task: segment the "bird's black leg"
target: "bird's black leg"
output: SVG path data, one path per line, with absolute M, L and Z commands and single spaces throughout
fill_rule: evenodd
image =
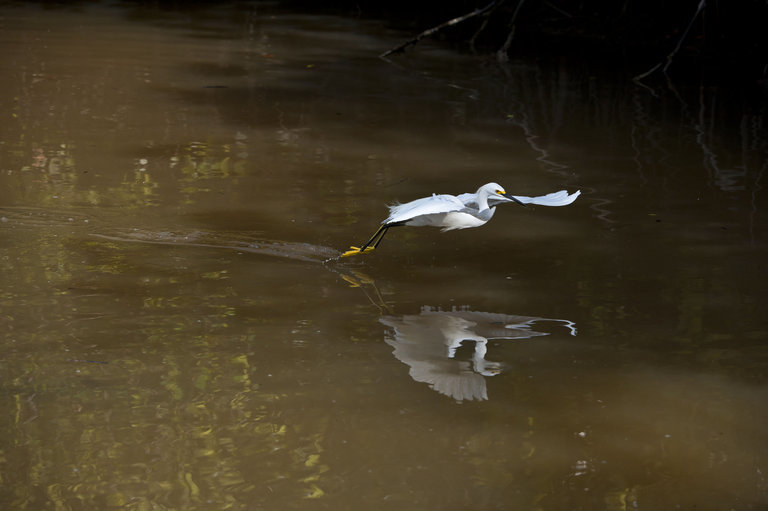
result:
M 381 227 L 384 228 L 379 230 L 380 234 L 377 239 L 375 235 L 363 248 L 368 247 L 375 238 L 375 241 L 372 246 L 372 250 L 373 249 L 377 248 L 389 228 L 394 227 L 402 226 L 406 225 L 406 222 L 391 222 L 393 223 L 386 224 Z
M 382 224 L 370 239 L 360 247 L 351 246 L 349 250 L 341 255 L 341 257 L 345 257 L 371 251 L 378 247 L 389 228 L 399 226 L 405 225 L 405 222 L 395 222 L 397 223 Z
M 376 248 L 385 234 L 389 227 L 388 225 L 384 224 L 379 228 L 376 232 L 365 244 L 360 247 L 359 251 L 364 252 L 369 246 L 373 245 L 372 249 Z
M 390 227 L 388 225 L 381 233 L 380 235 L 372 245 L 372 249 L 374 249 L 378 247 L 384 236 Z

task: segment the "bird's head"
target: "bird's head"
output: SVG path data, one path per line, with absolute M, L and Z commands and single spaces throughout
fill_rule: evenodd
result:
M 503 187 L 497 183 L 489 183 L 483 186 L 477 191 L 478 195 L 483 194 L 492 199 L 498 202 L 515 202 L 521 205 L 525 205 L 521 201 L 505 191 Z

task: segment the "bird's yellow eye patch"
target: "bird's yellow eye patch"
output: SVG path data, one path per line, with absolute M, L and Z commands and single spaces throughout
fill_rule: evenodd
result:
M 496 194 L 500 195 L 504 195 L 505 193 L 505 191 L 503 190 L 496 190 Z

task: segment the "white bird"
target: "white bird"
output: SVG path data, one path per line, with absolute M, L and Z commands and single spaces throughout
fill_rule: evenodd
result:
M 495 206 L 504 202 L 515 202 L 522 205 L 531 204 L 550 206 L 563 206 L 573 203 L 580 194 L 580 190 L 570 195 L 564 190 L 537 197 L 515 196 L 508 194 L 498 183 L 489 183 L 480 187 L 476 193 L 467 193 L 457 196 L 446 194 L 435 194 L 403 204 L 389 206 L 390 213 L 372 237 L 360 247 L 351 246 L 341 257 L 345 257 L 372 251 L 378 246 L 389 228 L 400 226 L 431 226 L 442 227 L 442 231 L 469 228 L 482 226 L 490 220 L 495 212 Z

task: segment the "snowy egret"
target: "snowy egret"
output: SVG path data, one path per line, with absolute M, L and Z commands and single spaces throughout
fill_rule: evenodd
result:
M 482 226 L 491 219 L 495 211 L 495 206 L 504 202 L 515 202 L 522 205 L 533 204 L 552 206 L 564 206 L 572 203 L 580 195 L 580 191 L 570 194 L 564 190 L 537 197 L 516 196 L 506 193 L 501 185 L 494 183 L 489 183 L 480 187 L 476 193 L 467 193 L 457 196 L 446 194 L 435 194 L 403 204 L 389 206 L 390 213 L 372 237 L 360 247 L 353 246 L 340 257 L 345 257 L 372 251 L 379 245 L 389 228 L 400 226 L 431 226 L 442 227 L 442 231 L 469 228 Z

